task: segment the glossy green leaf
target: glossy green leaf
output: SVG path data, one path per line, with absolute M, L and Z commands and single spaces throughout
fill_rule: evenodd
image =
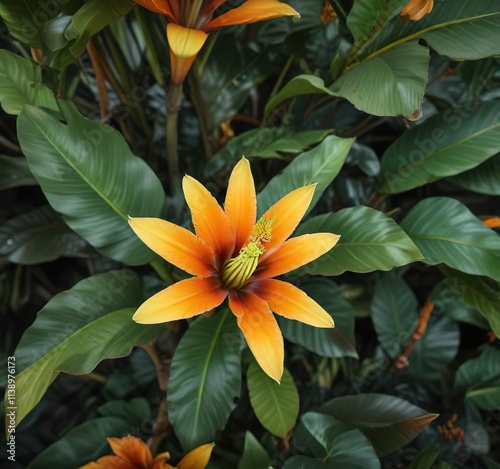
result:
M 282 103 L 287 100 L 298 96 L 310 94 L 326 94 L 332 96 L 338 96 L 336 93 L 325 87 L 324 82 L 321 78 L 311 75 L 298 75 L 288 82 L 266 105 L 264 113 L 266 118 L 269 116 L 272 111 Z
M 449 109 L 430 117 L 422 124 L 410 129 L 386 150 L 382 158 L 381 175 L 382 181 L 381 192 L 398 193 L 450 176 L 463 172 L 475 167 L 500 151 L 500 109 L 495 101 L 479 103 L 470 103 L 464 106 Z
M 500 270 L 498 266 L 500 262 L 500 238 L 495 232 L 488 228 L 470 212 L 467 207 L 454 199 L 442 197 L 436 197 L 423 200 L 413 207 L 401 223 L 401 226 L 416 244 L 424 256 L 424 262 L 431 264 L 443 263 L 462 272 L 471 274 L 487 276 L 500 281 Z
M 387 270 L 422 259 L 420 252 L 412 241 L 393 219 L 376 210 L 362 206 L 343 209 L 334 213 L 317 216 L 300 225 L 296 231 L 297 235 L 306 233 L 331 232 L 341 235 L 339 242 L 333 249 L 315 261 L 302 268 L 300 272 L 306 272 L 315 275 L 339 275 L 346 271 L 364 273 L 379 270 Z
M 284 469 L 325 469 L 330 468 L 329 462 L 322 460 L 313 458 L 308 456 L 294 456 L 287 460 L 284 465 Z
M 478 166 L 470 170 L 449 178 L 448 180 L 466 189 L 483 194 L 492 195 L 500 195 L 500 153 L 499 153 Z
M 270 458 L 267 452 L 253 435 L 250 431 L 245 432 L 245 438 L 243 454 L 238 464 L 237 469 L 245 469 L 249 468 L 256 469 L 267 469 L 270 465 Z
M 316 411 L 330 415 L 344 423 L 353 425 L 363 432 L 371 442 L 379 456 L 389 454 L 410 442 L 436 418 L 438 414 L 431 414 L 398 397 L 380 394 L 358 394 L 358 395 L 339 397 L 331 400 L 319 407 Z
M 280 385 L 277 383 L 264 372 L 257 363 L 253 361 L 248 368 L 247 379 L 250 401 L 255 414 L 262 425 L 273 435 L 285 438 L 290 431 L 295 425 L 298 416 L 299 408 L 299 395 L 295 384 L 291 375 L 285 367 Z
M 48 387 L 60 372 L 76 374 L 86 374 L 93 370 L 101 360 L 108 358 L 115 358 L 128 355 L 135 345 L 146 343 L 158 335 L 162 326 L 148 326 L 137 324 L 131 319 L 136 308 L 143 300 L 142 285 L 139 277 L 129 269 L 101 274 L 82 280 L 71 289 L 55 296 L 39 313 L 35 321 L 25 332 L 15 352 L 17 370 L 16 385 L 17 425 L 40 400 Z
M 38 65 L 11 52 L 6 50 L 0 50 L 0 104 L 5 112 L 9 114 L 18 115 L 21 111 L 23 105 L 32 105 L 46 108 L 57 111 L 58 109 L 57 103 L 53 93 L 47 86 L 42 83 L 41 73 L 41 69 Z
M 338 174 L 344 163 L 354 139 L 343 139 L 332 135 L 325 138 L 319 145 L 295 158 L 280 174 L 271 179 L 257 197 L 257 204 L 260 215 L 285 195 L 295 189 L 309 184 L 316 183 L 314 195 L 308 210 L 309 211 L 313 208 L 326 188 Z
M 373 446 L 370 441 L 361 431 L 354 429 L 340 435 L 334 440 L 329 450 L 331 457 L 328 459 L 329 467 L 336 468 L 343 467 L 351 469 L 380 469 L 381 465 Z
M 69 228 L 50 206 L 46 205 L 21 214 L 0 226 L 0 256 L 4 256 L 12 262 L 27 265 L 33 265 L 54 260 L 62 256 L 75 256 L 84 250 L 87 245 L 85 241 Z
M 394 271 L 383 274 L 375 283 L 371 306 L 372 315 L 372 319 L 378 339 L 387 354 L 394 359 L 400 352 L 402 347 L 405 346 L 416 325 L 417 300 L 413 292 L 404 280 Z
M 377 116 L 410 116 L 421 107 L 424 92 L 427 80 L 429 57 L 429 50 L 416 41 L 399 45 L 399 46 L 362 63 L 343 74 L 329 87 L 334 93 L 347 99 L 358 109 Z
M 452 290 L 460 294 L 464 301 L 480 313 L 486 320 L 497 337 L 500 337 L 500 285 L 487 278 L 469 275 L 443 266 L 442 270 L 449 280 Z
M 408 467 L 408 469 L 432 469 L 433 465 L 440 453 L 440 448 L 434 449 L 429 449 L 422 452 L 417 455 L 412 462 Z
M 343 296 L 341 289 L 333 282 L 325 278 L 317 278 L 304 280 L 298 286 L 323 307 L 333 318 L 335 322 L 335 328 L 331 329 L 318 328 L 304 324 L 298 321 L 288 320 L 278 315 L 277 319 L 285 339 L 300 345 L 321 356 L 330 357 L 338 357 L 349 356 L 357 358 L 354 333 L 354 315 L 351 305 Z
M 160 181 L 144 161 L 133 155 L 123 137 L 111 127 L 84 119 L 70 103 L 60 102 L 68 125 L 60 122 L 43 111 L 30 106 L 23 109 L 18 119 L 18 133 L 21 146 L 33 173 L 53 208 L 62 214 L 67 224 L 76 232 L 102 253 L 116 260 L 132 265 L 145 264 L 153 259 L 154 255 L 139 239 L 127 224 L 127 216 L 148 216 L 157 217 L 161 215 L 165 197 Z
M 230 413 L 235 406 L 235 399 L 240 395 L 241 381 L 240 356 L 241 336 L 233 316 L 226 310 L 215 314 L 211 319 L 201 318 L 194 322 L 182 338 L 175 352 L 171 365 L 167 398 L 169 413 L 169 419 L 183 447 L 187 451 L 213 440 L 217 431 L 223 429 Z
M 0 191 L 18 187 L 38 185 L 29 168 L 25 158 L 12 157 L 4 155 L 0 155 L 0 167 L 3 169 L 0 173 Z

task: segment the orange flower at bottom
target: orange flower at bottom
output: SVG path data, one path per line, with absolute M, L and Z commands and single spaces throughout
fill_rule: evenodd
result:
M 116 454 L 99 458 L 96 462 L 88 463 L 79 469 L 204 469 L 208 464 L 213 447 L 212 443 L 200 446 L 189 453 L 174 467 L 166 462 L 169 458 L 169 453 L 165 452 L 158 455 L 153 459 L 152 455 L 147 445 L 141 440 L 133 436 L 129 436 L 122 438 L 107 438 L 112 450 Z
M 332 317 L 317 303 L 294 285 L 273 278 L 298 268 L 316 259 L 327 252 L 336 244 L 340 237 L 331 233 L 308 234 L 288 239 L 308 209 L 314 193 L 315 185 L 301 187 L 287 194 L 270 208 L 256 221 L 257 212 L 255 187 L 248 160 L 242 158 L 231 174 L 223 209 L 202 184 L 187 175 L 182 182 L 186 200 L 191 212 L 196 235 L 186 229 L 161 219 L 149 218 L 129 218 L 130 226 L 144 243 L 169 262 L 195 276 L 176 283 L 153 296 L 139 307 L 133 318 L 138 323 L 151 324 L 189 318 L 218 307 L 228 296 L 230 307 L 250 349 L 261 367 L 270 377 L 279 382 L 283 372 L 284 350 L 283 338 L 273 313 L 317 327 L 329 328 L 334 326 Z
M 426 15 L 432 11 L 434 4 L 434 0 L 410 0 L 405 6 L 402 10 L 400 14 L 402 17 L 406 17 L 412 21 L 418 21 L 422 19 Z

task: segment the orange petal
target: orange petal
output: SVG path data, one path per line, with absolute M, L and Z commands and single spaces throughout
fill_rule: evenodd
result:
M 289 16 L 300 17 L 299 13 L 290 6 L 285 3 L 280 2 L 276 0 L 246 0 L 242 5 L 227 12 L 210 21 L 204 29 L 207 31 L 222 27 L 243 24 L 247 24 L 284 16 Z
M 134 321 L 143 324 L 155 324 L 193 317 L 194 316 L 205 312 L 214 308 L 222 303 L 227 295 L 227 291 L 220 286 L 218 279 L 212 277 L 203 279 L 195 277 L 178 282 L 161 291 L 149 299 L 140 306 L 133 317 Z
M 170 263 L 191 274 L 201 277 L 208 277 L 214 274 L 215 257 L 211 248 L 199 238 L 186 229 L 164 220 L 156 218 L 129 218 L 129 223 L 131 227 L 140 239 L 151 249 Z
M 208 34 L 200 30 L 188 28 L 172 23 L 167 23 L 166 31 L 170 50 L 172 80 L 174 84 L 179 84 L 183 82 L 197 55 L 208 37 Z
M 92 462 L 85 465 L 79 469 L 137 469 L 137 466 L 132 463 L 128 461 L 124 460 L 117 456 L 112 455 L 108 456 L 104 456 L 98 459 L 97 462 Z
M 316 259 L 324 254 L 334 247 L 341 236 L 330 233 L 315 233 L 299 236 L 285 241 L 277 250 L 272 253 L 260 264 L 254 277 L 259 278 L 269 278 L 278 276 L 296 269 Z
M 193 223 L 197 235 L 214 249 L 219 269 L 228 257 L 234 252 L 235 239 L 234 231 L 225 213 L 216 200 L 203 185 L 193 178 L 186 175 L 183 179 L 183 188 L 186 200 L 192 214 Z
M 170 20 L 168 21 L 177 22 L 176 18 L 174 17 L 174 13 L 171 7 L 170 8 L 169 0 L 132 0 L 136 3 L 152 11 L 166 16 Z
M 157 455 L 154 459 L 151 466 L 150 465 L 150 469 L 176 469 L 175 467 L 171 465 L 166 462 L 170 459 L 170 456 L 168 452 L 164 452 Z
M 177 469 L 205 469 L 208 464 L 214 445 L 213 443 L 209 443 L 198 447 L 193 450 L 186 455 L 177 465 Z
M 248 287 L 269 304 L 272 311 L 289 319 L 296 320 L 315 327 L 328 328 L 334 327 L 334 322 L 331 316 L 315 301 L 300 289 L 289 283 L 273 279 L 267 279 L 254 282 Z
M 256 197 L 254 181 L 250 168 L 250 164 L 246 158 L 242 158 L 233 169 L 230 177 L 224 206 L 227 217 L 234 228 L 236 239 L 235 252 L 239 252 L 248 239 L 255 224 L 256 220 Z
M 150 451 L 147 445 L 139 438 L 132 436 L 127 436 L 121 439 L 112 437 L 107 439 L 114 453 L 124 461 L 129 462 L 133 467 L 148 469 L 153 459 Z
M 283 337 L 276 321 L 267 303 L 256 295 L 250 292 L 232 290 L 229 294 L 229 304 L 230 308 L 237 318 L 237 322 L 244 335 L 248 345 L 258 363 L 266 374 L 279 383 L 283 373 L 284 351 Z
M 406 17 L 413 21 L 418 21 L 424 17 L 424 16 L 432 11 L 433 7 L 433 0 L 410 0 L 402 10 L 400 14 L 401 16 Z
M 297 189 L 289 193 L 281 199 L 265 212 L 262 218 L 273 220 L 272 229 L 271 240 L 263 245 L 266 251 L 261 258 L 261 262 L 263 261 L 292 234 L 298 224 L 305 214 L 311 202 L 315 188 L 315 184 L 311 184 Z

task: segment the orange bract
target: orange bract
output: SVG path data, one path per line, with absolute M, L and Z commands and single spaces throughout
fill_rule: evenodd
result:
M 227 0 L 133 0 L 138 4 L 167 18 L 167 34 L 171 55 L 172 80 L 176 85 L 183 82 L 191 66 L 206 40 L 209 32 L 220 27 L 251 23 L 283 16 L 300 16 L 291 6 L 276 0 L 248 0 L 240 6 L 225 13 L 213 19 L 213 15 L 216 9 Z
M 400 15 L 409 19 L 413 21 L 418 21 L 433 10 L 434 0 L 410 0 L 401 11 Z
M 140 306 L 133 317 L 136 322 L 147 324 L 159 323 L 192 317 L 217 307 L 228 297 L 230 306 L 250 348 L 263 370 L 279 383 L 283 370 L 284 345 L 282 337 L 273 313 L 317 327 L 334 327 L 333 319 L 323 308 L 299 289 L 290 284 L 271 278 L 298 268 L 316 259 L 330 250 L 339 241 L 339 236 L 331 233 L 318 233 L 287 239 L 293 232 L 309 207 L 316 185 L 305 186 L 292 191 L 276 203 L 257 221 L 256 196 L 254 184 L 248 160 L 243 157 L 235 167 L 229 180 L 224 209 L 220 206 L 212 195 L 196 180 L 188 176 L 183 179 L 184 193 L 191 212 L 196 235 L 161 219 L 147 218 L 129 218 L 130 226 L 144 243 L 169 262 L 196 276 L 178 282 L 155 295 Z

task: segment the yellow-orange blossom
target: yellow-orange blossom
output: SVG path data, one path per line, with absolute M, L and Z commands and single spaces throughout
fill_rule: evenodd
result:
M 315 185 L 304 186 L 289 193 L 268 209 L 256 224 L 256 192 L 248 160 L 242 158 L 235 167 L 230 177 L 223 209 L 201 183 L 188 175 L 183 178 L 183 188 L 186 200 L 191 212 L 196 235 L 186 229 L 161 219 L 151 218 L 129 218 L 130 226 L 144 243 L 169 262 L 195 276 L 177 283 L 158 293 L 141 305 L 133 317 L 136 322 L 148 324 L 159 323 L 192 317 L 217 307 L 228 297 L 230 306 L 251 350 L 263 370 L 276 381 L 280 380 L 283 370 L 284 348 L 282 336 L 273 313 L 317 327 L 333 327 L 333 320 L 325 310 L 301 290 L 291 284 L 273 278 L 311 262 L 328 251 L 337 243 L 339 236 L 331 233 L 308 234 L 288 239 L 308 209 L 315 189 Z
M 300 16 L 291 6 L 276 0 L 248 0 L 240 6 L 231 10 L 213 19 L 214 11 L 227 0 L 133 0 L 138 4 L 167 18 L 167 34 L 170 50 L 172 77 L 172 82 L 176 84 L 182 83 L 186 75 L 206 40 L 210 32 L 221 27 L 252 23 L 277 17 L 286 16 Z

